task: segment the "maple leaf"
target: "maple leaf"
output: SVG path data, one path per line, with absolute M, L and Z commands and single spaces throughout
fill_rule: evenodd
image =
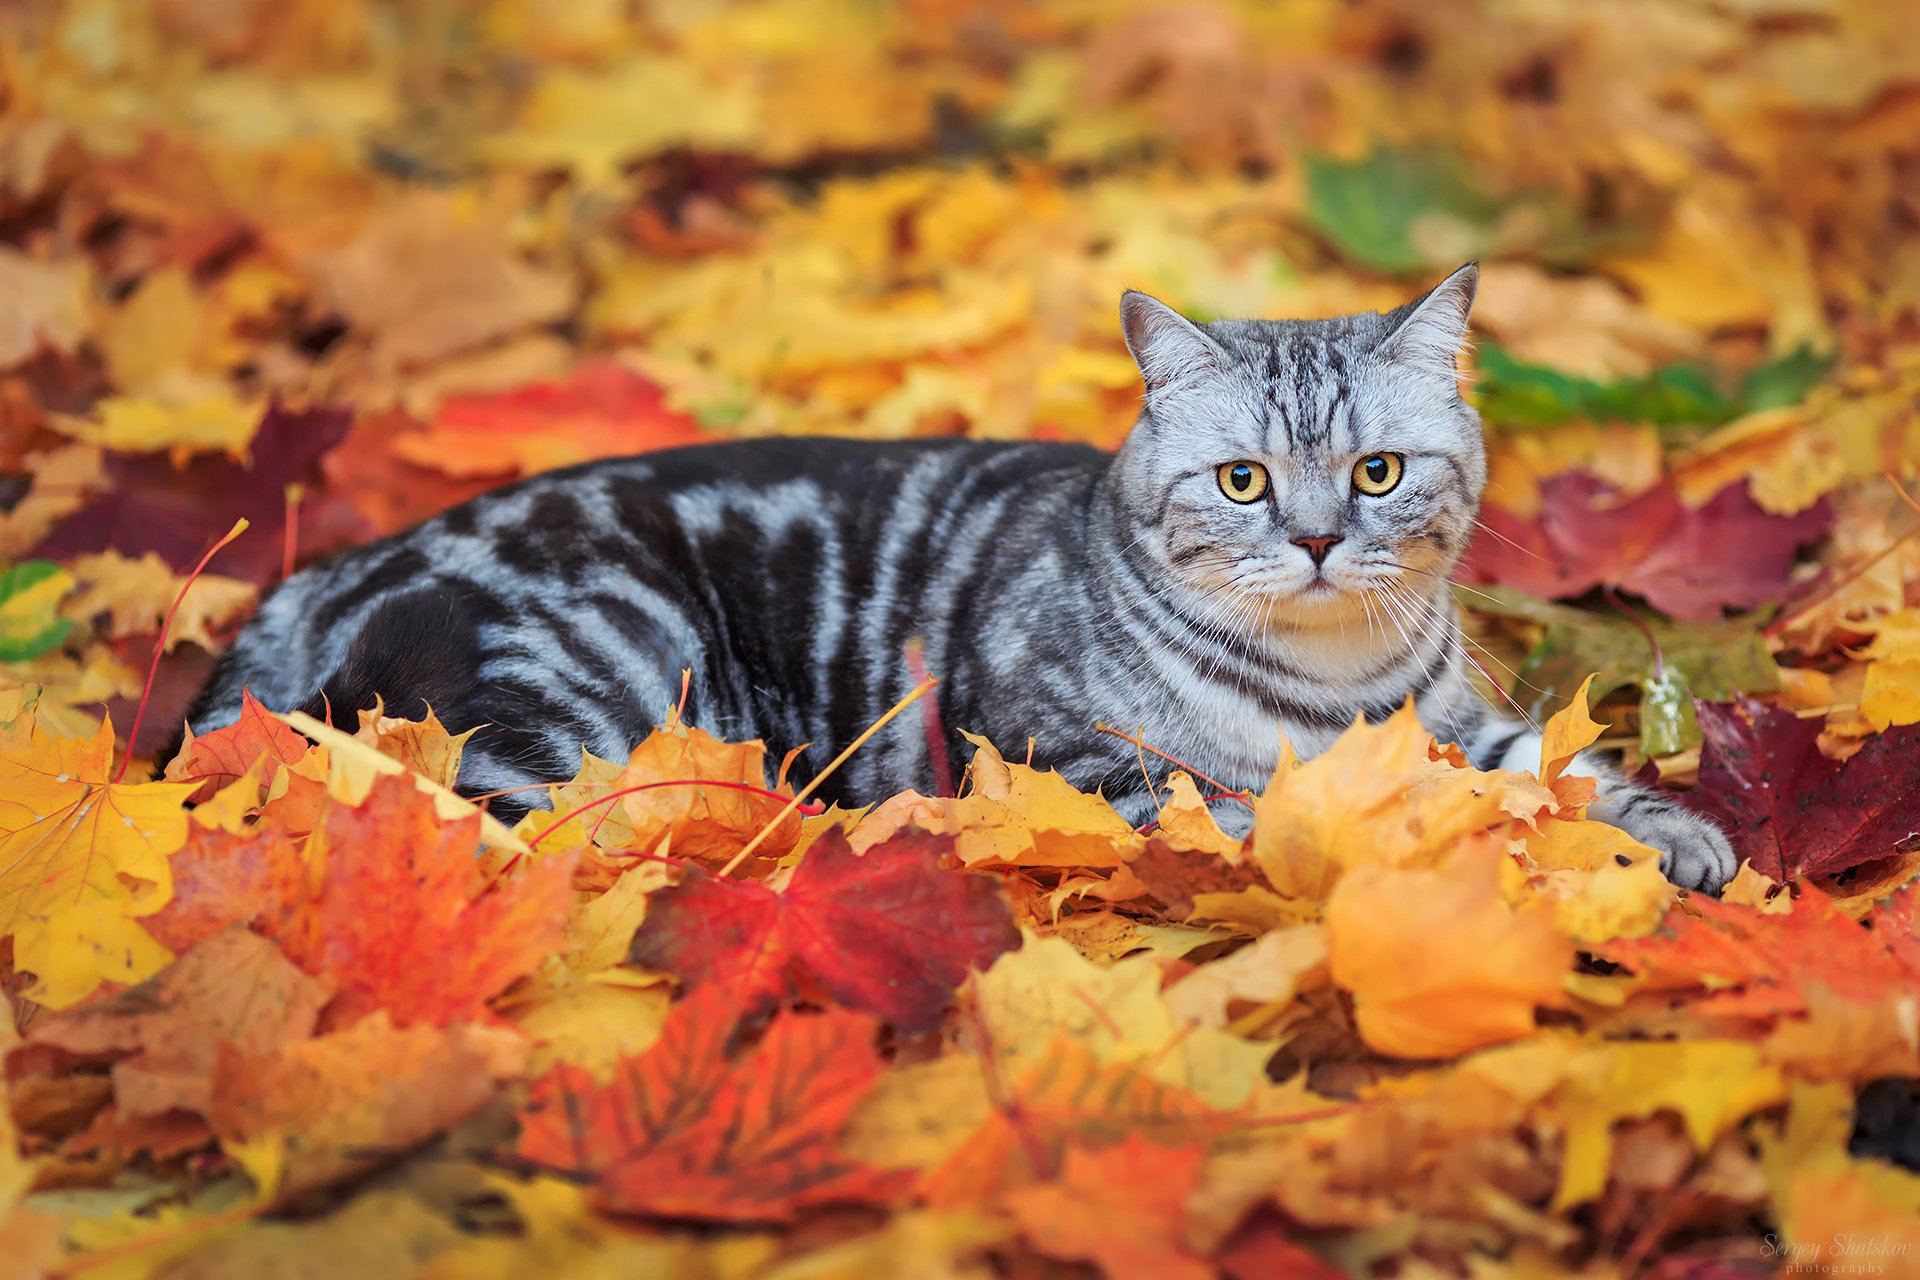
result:
M 187 642 L 211 651 L 220 648 L 213 632 L 234 622 L 255 603 L 259 592 L 252 584 L 228 577 L 202 573 L 189 582 L 171 572 L 156 553 L 134 558 L 110 551 L 74 559 L 69 567 L 81 588 L 63 607 L 63 613 L 73 619 L 91 619 L 104 614 L 108 619 L 108 634 L 115 636 L 156 634 L 171 611 L 173 619 L 165 637 L 168 652 Z
M 907 1032 L 935 1027 L 955 990 L 970 971 L 983 968 L 1020 941 L 1000 886 L 988 877 L 941 870 L 940 859 L 953 849 L 951 838 L 907 831 L 856 855 L 837 827 L 813 843 L 785 889 L 777 893 L 758 883 L 718 879 L 692 868 L 680 885 L 657 892 L 634 940 L 631 959 L 638 965 L 678 974 L 690 989 L 717 983 L 750 1011 L 797 993 L 808 980 L 848 1008 L 879 1015 Z
M 574 284 L 560 274 L 529 264 L 513 253 L 502 227 L 478 207 L 438 193 L 420 193 L 406 197 L 374 217 L 356 241 L 322 257 L 316 265 L 326 299 L 361 332 L 371 336 L 378 359 L 395 368 L 431 361 L 531 326 L 558 319 L 570 310 Z
M 264 823 L 236 831 L 209 828 L 196 820 L 185 843 L 171 858 L 174 895 L 158 912 L 142 921 L 147 931 L 161 945 L 182 953 L 234 924 L 255 925 L 268 933 L 281 933 L 307 896 L 309 873 L 304 848 L 281 825 Z
M 1199 1146 L 1169 1149 L 1131 1135 L 1121 1142 L 1097 1151 L 1075 1145 L 1067 1147 L 1059 1180 L 1055 1183 L 1024 1188 L 1004 1196 L 1003 1203 L 1031 1244 L 1050 1257 L 1094 1262 L 1112 1280 L 1208 1280 L 1216 1270 L 1183 1246 L 1184 1200 L 1198 1188 L 1204 1152 Z
M 76 1002 L 102 981 L 137 982 L 157 971 L 170 957 L 133 922 L 159 909 L 173 892 L 168 856 L 185 841 L 188 820 L 180 804 L 193 787 L 170 783 L 125 784 L 113 780 L 114 736 L 110 721 L 103 719 L 90 739 L 58 738 L 35 729 L 28 747 L 0 753 L 0 936 L 13 935 L 15 965 L 36 975 L 33 999 L 58 1009 Z
M 379 1166 L 476 1111 L 493 1096 L 500 1081 L 518 1074 L 525 1062 L 526 1043 L 510 1031 L 465 1025 L 440 1029 L 424 1026 L 397 1028 L 382 1010 L 344 1030 L 289 1045 L 265 1055 L 250 1054 L 224 1042 L 217 1046 L 209 1120 L 216 1135 L 247 1164 L 268 1195 L 286 1199 Z
M 104 467 L 106 488 L 47 532 L 38 545 L 39 553 L 59 557 L 112 550 L 128 556 L 153 551 L 177 572 L 190 570 L 210 545 L 240 517 L 251 522 L 251 534 L 223 553 L 221 567 L 236 577 L 264 583 L 280 573 L 287 506 L 284 487 L 300 479 L 345 434 L 351 415 L 336 409 L 289 410 L 276 405 L 267 410 L 252 441 L 246 463 L 215 455 L 199 457 L 182 469 L 159 457 L 109 455 Z
M 270 783 L 281 766 L 298 762 L 313 748 L 309 742 L 269 712 L 244 688 L 240 717 L 232 724 L 198 736 L 189 728 L 178 755 L 165 767 L 166 781 L 199 783 L 192 797 L 195 801 L 206 800 L 217 790 L 245 774 L 257 764 L 265 765 L 260 781 Z
M 762 846 L 771 857 L 790 851 L 800 834 L 800 814 L 788 811 L 783 798 L 792 790 L 781 780 L 776 795 L 769 795 L 763 742 L 727 743 L 698 728 L 677 722 L 657 728 L 637 745 L 624 765 L 587 755 L 580 773 L 571 782 L 549 789 L 556 812 L 570 812 L 620 790 L 658 782 L 683 784 L 691 780 L 743 785 L 708 787 L 675 785 L 639 790 L 590 811 L 587 826 L 601 846 L 652 852 L 666 838 L 676 856 L 725 863 L 771 822 L 780 824 Z M 533 813 L 522 822 L 522 830 L 543 831 L 554 822 L 550 814 Z
M 1322 754 L 1301 763 L 1287 747 L 1265 792 L 1258 798 L 1250 854 L 1276 892 L 1301 903 L 1304 914 L 1312 915 L 1344 876 L 1362 864 L 1431 865 L 1446 857 L 1458 843 L 1554 806 L 1554 795 L 1523 774 L 1481 772 L 1434 757 L 1431 737 L 1410 703 L 1376 726 L 1359 719 Z
M 1663 485 L 1626 499 L 1593 475 L 1568 471 L 1542 482 L 1540 514 L 1527 521 L 1491 504 L 1482 516 L 1486 535 L 1476 538 L 1459 573 L 1462 581 L 1506 585 L 1548 598 L 1573 598 L 1604 584 L 1639 594 L 1670 616 L 1693 621 L 1717 621 L 1725 608 L 1748 609 L 1770 602 L 1784 590 L 1797 548 L 1820 538 L 1831 518 L 1826 503 L 1817 503 L 1791 517 L 1771 516 L 1755 503 L 1743 485 L 1728 486 L 1700 507 L 1685 506 L 1671 487 Z
M 608 359 L 580 362 L 564 381 L 538 383 L 501 394 L 448 397 L 423 430 L 402 435 L 393 441 L 393 454 L 409 462 L 456 477 L 528 475 L 590 460 L 700 442 L 708 438 L 688 417 L 665 408 L 658 386 Z
M 1597 948 L 1606 958 L 1633 971 L 1647 988 L 1667 996 L 1682 994 L 1702 1015 L 1769 1025 L 1781 1018 L 1805 1014 L 1813 988 L 1848 1002 L 1876 1005 L 1886 994 L 1908 992 L 1920 979 L 1920 941 L 1914 922 L 1916 891 L 1911 887 L 1876 907 L 1867 928 L 1842 914 L 1825 894 L 1806 886 L 1787 916 L 1710 900 L 1689 900 L 1685 909 L 1673 908 L 1661 932 L 1646 937 L 1611 941 Z
M 1020 950 L 1004 954 L 991 968 L 974 978 L 970 991 L 979 1031 L 989 1039 L 997 1061 L 1019 1071 L 1052 1055 L 1063 1039 L 1087 1049 L 1099 1063 L 1133 1064 L 1153 1079 L 1220 1107 L 1240 1105 L 1263 1080 L 1274 1046 L 1242 1039 L 1218 1028 L 1183 1023 L 1162 990 L 1162 967 L 1151 955 L 1132 956 L 1106 967 L 1086 959 L 1062 938 L 1028 936 Z
M 1363 866 L 1346 873 L 1327 904 L 1328 956 L 1333 981 L 1353 994 L 1359 1030 L 1373 1048 L 1400 1057 L 1444 1057 L 1532 1032 L 1535 1007 L 1558 1007 L 1567 1002 L 1561 984 L 1575 957 L 1572 943 L 1547 916 L 1512 911 L 1499 894 L 1497 855 L 1487 849 L 1469 847 L 1440 870 Z
M 477 815 L 448 823 L 405 778 L 376 778 L 362 805 L 330 805 L 317 838 L 317 886 L 281 924 L 268 928 L 296 964 L 335 985 L 338 995 L 328 1014 L 330 1026 L 345 1026 L 378 1009 L 400 1026 L 484 1019 L 486 1001 L 538 966 L 562 939 L 571 900 L 571 859 L 563 857 L 532 858 L 520 872 L 494 884 L 482 884 L 474 859 L 480 829 Z
M 1823 723 L 1744 697 L 1730 703 L 1699 703 L 1697 713 L 1706 739 L 1694 803 L 1720 820 L 1739 854 L 1762 874 L 1778 881 L 1835 874 L 1894 854 L 1920 840 L 1920 726 L 1900 726 L 1868 739 L 1857 754 L 1843 764 L 1827 758 L 1818 747 Z
M 37 1061 L 59 1071 L 78 1063 L 111 1063 L 115 1109 L 128 1115 L 158 1116 L 175 1109 L 206 1115 L 212 1104 L 212 1086 L 217 1048 L 223 1044 L 257 1056 L 309 1037 L 331 992 L 288 962 L 272 942 L 241 929 L 231 929 L 205 941 L 148 981 L 101 1002 L 37 1021 L 27 1042 L 9 1057 L 9 1071 L 17 1076 Z
M 0 367 L 12 367 L 23 362 L 42 346 L 71 352 L 86 335 L 93 274 L 84 258 L 39 262 L 12 248 L 0 248 L 0 292 L 11 301 L 0 331 Z
M 905 791 L 877 806 L 853 829 L 853 847 L 862 850 L 909 826 L 954 835 L 956 855 L 968 866 L 1114 867 L 1142 846 L 1132 827 L 1101 797 L 1080 792 L 1056 772 L 1008 762 L 984 737 L 962 733 L 976 750 L 968 771 L 972 783 L 967 795 L 954 799 L 936 799 Z
M 604 1087 L 582 1068 L 562 1065 L 538 1081 L 522 1117 L 518 1154 L 540 1165 L 592 1177 L 594 1204 L 608 1212 L 729 1222 L 788 1222 L 807 1207 L 840 1202 L 889 1203 L 903 1188 L 898 1176 L 852 1161 L 838 1147 L 836 1137 L 881 1072 L 870 1018 L 844 1011 L 778 1015 L 760 1041 L 736 1060 L 727 1052 L 737 1030 L 737 1006 L 718 988 L 694 994 L 671 1012 L 660 1040 L 646 1053 L 627 1059 Z

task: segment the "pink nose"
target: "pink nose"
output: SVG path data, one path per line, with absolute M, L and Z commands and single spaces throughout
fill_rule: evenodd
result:
M 1337 536 L 1310 536 L 1292 538 L 1293 544 L 1306 550 L 1316 565 L 1323 564 L 1332 547 L 1344 539 Z

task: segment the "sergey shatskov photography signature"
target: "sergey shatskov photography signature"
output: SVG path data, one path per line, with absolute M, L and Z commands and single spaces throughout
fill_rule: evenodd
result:
M 1837 1232 L 1829 1241 L 1789 1241 L 1770 1234 L 1765 1238 L 1763 1252 L 1766 1257 L 1783 1261 L 1782 1273 L 1819 1271 L 1826 1274 L 1878 1275 L 1887 1273 L 1889 1260 L 1911 1257 L 1913 1243 L 1882 1236 L 1859 1237 Z

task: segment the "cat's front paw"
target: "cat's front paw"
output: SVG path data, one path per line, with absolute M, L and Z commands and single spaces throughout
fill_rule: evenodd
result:
M 1632 805 L 1613 822 L 1638 841 L 1661 851 L 1660 867 L 1664 875 L 1676 886 L 1716 896 L 1737 871 L 1738 860 L 1725 833 L 1710 820 L 1670 802 L 1653 801 Z

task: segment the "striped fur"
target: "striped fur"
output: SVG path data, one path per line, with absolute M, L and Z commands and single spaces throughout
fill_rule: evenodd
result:
M 1148 740 L 1236 789 L 1265 785 L 1283 732 L 1303 757 L 1324 749 L 1359 713 L 1378 720 L 1414 697 L 1425 724 L 1487 765 L 1532 766 L 1539 737 L 1492 714 L 1471 689 L 1446 578 L 1470 536 L 1486 467 L 1478 420 L 1458 394 L 1451 357 L 1463 340 L 1476 277 L 1471 266 L 1401 310 L 1315 322 L 1191 322 L 1139 293 L 1122 301 L 1123 328 L 1148 384 L 1141 420 L 1117 455 L 1069 444 L 938 441 L 763 440 L 696 447 L 582 466 L 493 492 L 408 531 L 300 572 L 275 590 L 221 664 L 190 719 L 203 729 L 235 718 L 243 686 L 270 706 L 348 711 L 381 696 L 409 715 L 429 704 L 452 729 L 482 726 L 466 750 L 460 786 L 472 794 L 573 775 L 583 749 L 621 759 L 676 700 L 681 669 L 693 669 L 688 720 L 727 738 L 762 737 L 778 750 L 806 743 L 800 778 L 864 729 L 913 684 L 902 651 L 921 637 L 953 758 L 967 758 L 957 729 L 980 734 L 1107 796 L 1134 822 L 1150 817 L 1156 800 L 1133 750 L 1092 730 L 1096 721 L 1145 730 Z M 1734 869 L 1724 836 L 1668 799 L 1585 762 L 1601 778 L 1607 819 L 1663 849 L 1675 881 L 1715 891 Z M 909 715 L 891 725 L 830 782 L 828 795 L 863 800 L 936 784 L 922 721 Z M 1355 490 L 1354 462 L 1379 450 L 1405 458 L 1399 487 L 1379 498 Z M 1223 496 L 1218 468 L 1241 459 L 1260 463 L 1271 491 L 1244 506 Z M 1292 538 L 1339 537 L 1320 564 Z

